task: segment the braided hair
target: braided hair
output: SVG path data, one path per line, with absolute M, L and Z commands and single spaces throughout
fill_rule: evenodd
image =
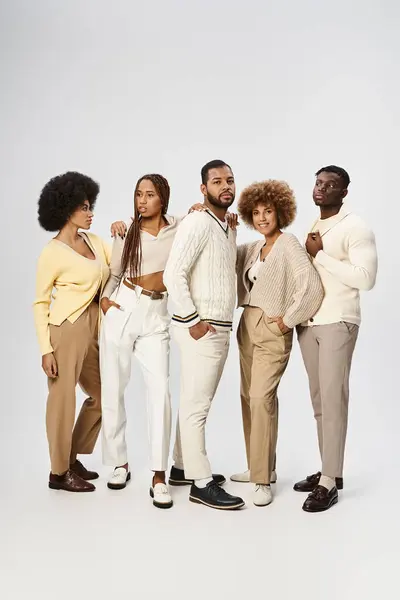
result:
M 134 204 L 135 210 L 134 219 L 128 231 L 125 242 L 122 257 L 122 263 L 121 278 L 125 273 L 129 273 L 129 279 L 134 280 L 141 276 L 142 252 L 140 229 L 142 217 L 139 212 L 136 203 L 136 197 L 139 186 L 142 181 L 147 180 L 151 182 L 154 186 L 156 191 L 160 198 L 161 202 L 161 214 L 165 215 L 168 209 L 170 194 L 170 188 L 167 180 L 162 175 L 156 174 L 148 174 L 143 176 L 137 181 L 134 193 Z

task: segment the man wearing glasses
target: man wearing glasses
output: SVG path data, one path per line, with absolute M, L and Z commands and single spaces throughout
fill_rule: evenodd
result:
M 338 489 L 343 489 L 343 467 L 348 415 L 349 379 L 352 357 L 358 334 L 360 322 L 360 290 L 369 290 L 374 287 L 377 273 L 377 255 L 374 235 L 361 219 L 343 205 L 343 200 L 347 196 L 350 179 L 348 173 L 340 167 L 330 165 L 319 170 L 313 192 L 314 204 L 320 208 L 320 217 L 314 224 L 306 242 L 306 248 L 322 280 L 325 296 L 319 311 L 307 322 L 298 327 L 298 338 L 309 381 L 310 392 L 317 428 L 322 465 L 322 470 L 293 485 L 296 491 L 311 492 L 303 504 L 303 510 L 310 512 L 320 512 L 328 509 L 338 501 Z

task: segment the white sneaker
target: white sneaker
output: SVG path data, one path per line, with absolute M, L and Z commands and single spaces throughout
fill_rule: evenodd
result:
M 272 495 L 271 487 L 267 485 L 257 484 L 256 483 L 253 495 L 253 501 L 254 505 L 259 506 L 265 506 L 271 503 L 273 498 Z
M 155 485 L 150 487 L 150 495 L 153 499 L 153 505 L 159 508 L 168 508 L 172 507 L 173 503 L 172 499 L 169 492 L 167 485 L 163 483 L 158 483 Z
M 124 489 L 127 483 L 130 479 L 132 474 L 123 467 L 116 467 L 108 480 L 107 487 L 110 489 L 117 490 Z
M 250 470 L 247 470 L 246 472 L 240 473 L 235 474 L 230 477 L 231 481 L 243 483 L 249 483 L 250 481 Z M 276 471 L 272 471 L 270 481 L 273 485 L 277 480 L 277 476 Z

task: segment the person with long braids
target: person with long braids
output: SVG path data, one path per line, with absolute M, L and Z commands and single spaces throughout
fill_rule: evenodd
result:
M 125 437 L 126 419 L 124 393 L 130 378 L 132 354 L 139 362 L 143 373 L 147 395 L 147 399 L 150 445 L 150 467 L 154 474 L 150 489 L 153 504 L 160 508 L 170 508 L 173 504 L 165 480 L 170 446 L 171 424 L 171 408 L 169 386 L 169 332 L 170 318 L 167 308 L 168 296 L 163 281 L 163 273 L 180 219 L 167 215 L 170 193 L 169 184 L 163 176 L 149 173 L 138 180 L 134 194 L 134 215 L 126 234 L 114 236 L 109 279 L 102 293 L 101 305 L 104 315 L 100 338 L 100 364 L 101 370 L 103 425 L 102 429 L 103 461 L 105 465 L 115 467 L 107 484 L 110 489 L 119 490 L 124 488 L 130 477 Z
M 124 393 L 130 377 L 131 359 L 132 354 L 138 359 L 142 367 L 147 390 L 150 444 L 150 464 L 154 474 L 150 492 L 155 506 L 168 509 L 173 503 L 165 482 L 165 474 L 169 453 L 171 426 L 171 415 L 169 385 L 169 333 L 170 317 L 167 311 L 167 291 L 163 281 L 164 271 L 179 224 L 186 216 L 174 217 L 167 214 L 170 192 L 167 180 L 159 174 L 149 174 L 141 177 L 137 182 L 134 195 L 134 219 L 112 223 L 111 231 L 114 241 L 111 262 L 111 274 L 102 294 L 101 306 L 105 316 L 102 329 L 100 346 L 102 387 L 103 427 L 103 460 L 106 465 L 115 467 L 107 484 L 110 489 L 119 490 L 125 488 L 131 476 L 128 463 L 125 435 L 126 421 Z M 172 467 L 170 485 L 191 485 L 191 481 L 186 478 L 184 470 Z M 232 230 L 237 228 L 237 214 L 226 213 L 227 223 Z M 202 211 L 205 207 L 200 203 L 196 203 L 188 211 Z M 225 480 L 222 476 L 214 475 L 221 484 Z
M 100 316 L 99 297 L 109 276 L 110 248 L 97 236 L 87 232 L 91 226 L 93 210 L 99 191 L 99 185 L 89 177 L 77 172 L 68 172 L 51 179 L 43 188 L 38 203 L 38 221 L 46 231 L 57 232 L 56 236 L 45 246 L 38 260 L 36 282 L 36 298 L 34 302 L 34 318 L 42 359 L 42 367 L 48 378 L 49 393 L 47 403 L 46 424 L 51 466 L 48 485 L 52 489 L 74 492 L 92 492 L 96 487 L 89 481 L 99 478 L 96 472 L 87 470 L 77 458 L 77 454 L 92 454 L 101 426 L 101 391 L 99 365 L 98 328 Z M 88 395 L 75 424 L 76 397 L 75 391 L 78 383 Z

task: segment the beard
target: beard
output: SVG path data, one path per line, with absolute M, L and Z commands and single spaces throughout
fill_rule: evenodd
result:
M 214 196 L 207 192 L 207 201 L 213 206 L 219 208 L 229 208 L 233 203 L 235 199 L 235 196 L 233 195 L 230 201 L 222 200 L 219 198 L 224 194 L 222 194 L 218 197 L 214 197 Z

